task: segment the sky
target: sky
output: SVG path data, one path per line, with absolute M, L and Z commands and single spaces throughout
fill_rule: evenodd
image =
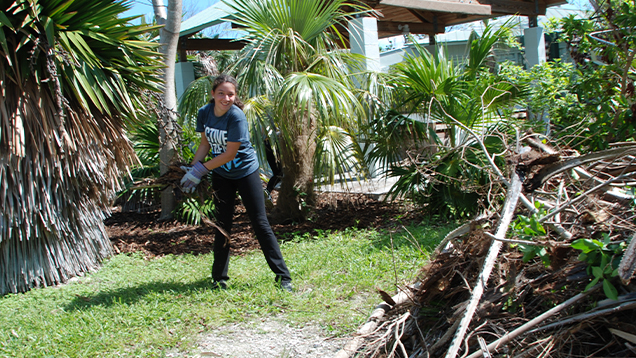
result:
M 124 13 L 124 16 L 128 16 L 145 15 L 148 23 L 150 23 L 154 17 L 154 13 L 151 0 L 132 0 L 131 3 L 133 5 L 132 9 Z M 186 19 L 214 4 L 220 0 L 182 0 L 182 11 L 184 14 Z M 168 5 L 168 0 L 163 0 L 164 4 Z

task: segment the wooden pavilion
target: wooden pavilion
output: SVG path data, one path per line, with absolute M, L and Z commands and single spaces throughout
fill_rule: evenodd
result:
M 547 7 L 565 4 L 565 0 L 413 0 L 362 0 L 380 14 L 377 20 L 377 34 L 379 39 L 400 35 L 406 32 L 413 34 L 427 34 L 433 39 L 435 34 L 445 33 L 445 27 L 501 16 L 514 15 L 529 16 L 531 27 L 537 27 L 536 17 L 541 15 L 545 15 Z M 183 23 L 180 35 L 181 39 L 179 49 L 182 53 L 188 50 L 234 50 L 242 48 L 242 43 L 229 39 L 192 39 L 191 35 L 207 27 L 219 24 L 230 10 L 223 3 L 218 3 Z
M 348 31 L 342 31 L 343 35 L 351 37 L 346 45 L 353 52 L 365 55 L 368 60 L 366 68 L 379 71 L 379 58 L 378 39 L 409 33 L 428 35 L 430 44 L 435 44 L 435 35 L 445 32 L 446 27 L 500 16 L 515 15 L 528 16 L 531 29 L 526 29 L 525 38 L 526 57 L 530 66 L 545 61 L 545 44 L 541 27 L 537 27 L 537 16 L 545 15 L 547 7 L 565 4 L 566 0 L 361 0 L 376 11 L 378 18 L 370 17 L 355 19 L 350 23 Z M 180 38 L 178 47 L 179 59 L 175 75 L 178 97 L 182 93 L 190 82 L 195 79 L 192 64 L 187 62 L 187 51 L 226 50 L 239 50 L 245 45 L 234 39 L 213 39 L 191 38 L 194 34 L 206 28 L 224 23 L 232 16 L 232 11 L 224 2 L 220 1 L 181 23 Z

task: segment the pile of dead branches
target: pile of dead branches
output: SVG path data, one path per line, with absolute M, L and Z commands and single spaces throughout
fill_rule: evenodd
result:
M 123 212 L 145 212 L 157 210 L 161 207 L 161 192 L 167 188 L 172 186 L 177 201 L 183 200 L 187 197 L 193 197 L 200 201 L 212 197 L 213 193 L 207 175 L 202 178 L 202 183 L 196 187 L 194 193 L 185 193 L 181 190 L 181 186 L 180 182 L 185 173 L 182 167 L 190 167 L 185 163 L 177 163 L 179 164 L 170 165 L 167 172 L 159 177 L 155 178 L 148 178 L 134 182 L 129 187 L 125 192 L 121 193 L 114 204 L 120 207 Z
M 430 264 L 423 268 L 420 278 L 413 286 L 403 288 L 395 297 L 387 297 L 337 357 L 496 357 L 619 357 L 636 356 L 636 286 L 630 282 L 636 269 L 636 202 L 632 188 L 636 187 L 636 143 L 618 143 L 607 150 L 581 155 L 573 151 L 558 151 L 529 136 L 511 160 L 516 169 L 508 178 L 501 178 L 507 187 L 506 201 L 499 213 L 481 216 L 450 233 L 438 248 Z M 582 239 L 622 248 L 612 253 L 611 259 L 617 258 L 618 268 L 611 267 L 612 262 L 601 262 L 596 269 L 572 245 Z M 509 227 L 521 217 L 535 217 L 535 224 L 544 228 L 546 234 L 528 239 Z M 536 247 L 540 256 L 525 261 L 521 247 Z

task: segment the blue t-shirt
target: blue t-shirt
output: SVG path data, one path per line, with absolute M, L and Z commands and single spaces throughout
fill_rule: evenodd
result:
M 214 172 L 228 179 L 239 179 L 251 174 L 259 168 L 258 159 L 256 153 L 251 144 L 247 121 L 245 115 L 241 109 L 234 105 L 222 117 L 217 117 L 214 113 L 214 103 L 210 103 L 198 110 L 196 131 L 204 133 L 211 147 L 211 152 L 214 157 L 226 151 L 227 147 L 227 142 L 241 142 L 240 147 L 235 158 L 222 166 L 214 169 Z

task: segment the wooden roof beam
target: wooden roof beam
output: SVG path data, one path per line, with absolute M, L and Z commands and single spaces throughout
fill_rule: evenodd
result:
M 386 32 L 388 33 L 401 34 L 403 31 L 401 26 L 408 25 L 408 32 L 415 34 L 421 34 L 442 33 L 446 32 L 444 26 L 438 26 L 437 30 L 433 24 L 425 23 L 413 23 L 411 22 L 407 23 L 403 22 L 385 21 L 378 21 L 377 25 L 379 33 Z
M 183 51 L 196 51 L 219 50 L 240 50 L 245 46 L 245 42 L 226 39 L 203 39 L 181 38 L 178 44 L 178 50 Z
M 421 22 L 426 23 L 434 23 L 435 21 L 435 14 L 432 13 L 428 11 L 417 10 L 413 9 L 408 9 L 411 14 L 418 18 Z
M 511 15 L 536 16 L 546 14 L 546 4 L 543 2 L 532 2 L 509 0 L 480 0 L 481 4 L 490 4 L 493 13 Z
M 468 22 L 477 21 L 493 17 L 491 16 L 477 16 L 471 15 L 473 16 L 458 14 L 460 15 L 452 16 L 446 16 L 442 19 L 440 19 L 444 26 L 450 26 L 467 23 Z
M 411 9 L 435 12 L 451 13 L 475 15 L 491 15 L 491 5 L 472 4 L 450 1 L 426 0 L 381 0 L 379 4 Z

